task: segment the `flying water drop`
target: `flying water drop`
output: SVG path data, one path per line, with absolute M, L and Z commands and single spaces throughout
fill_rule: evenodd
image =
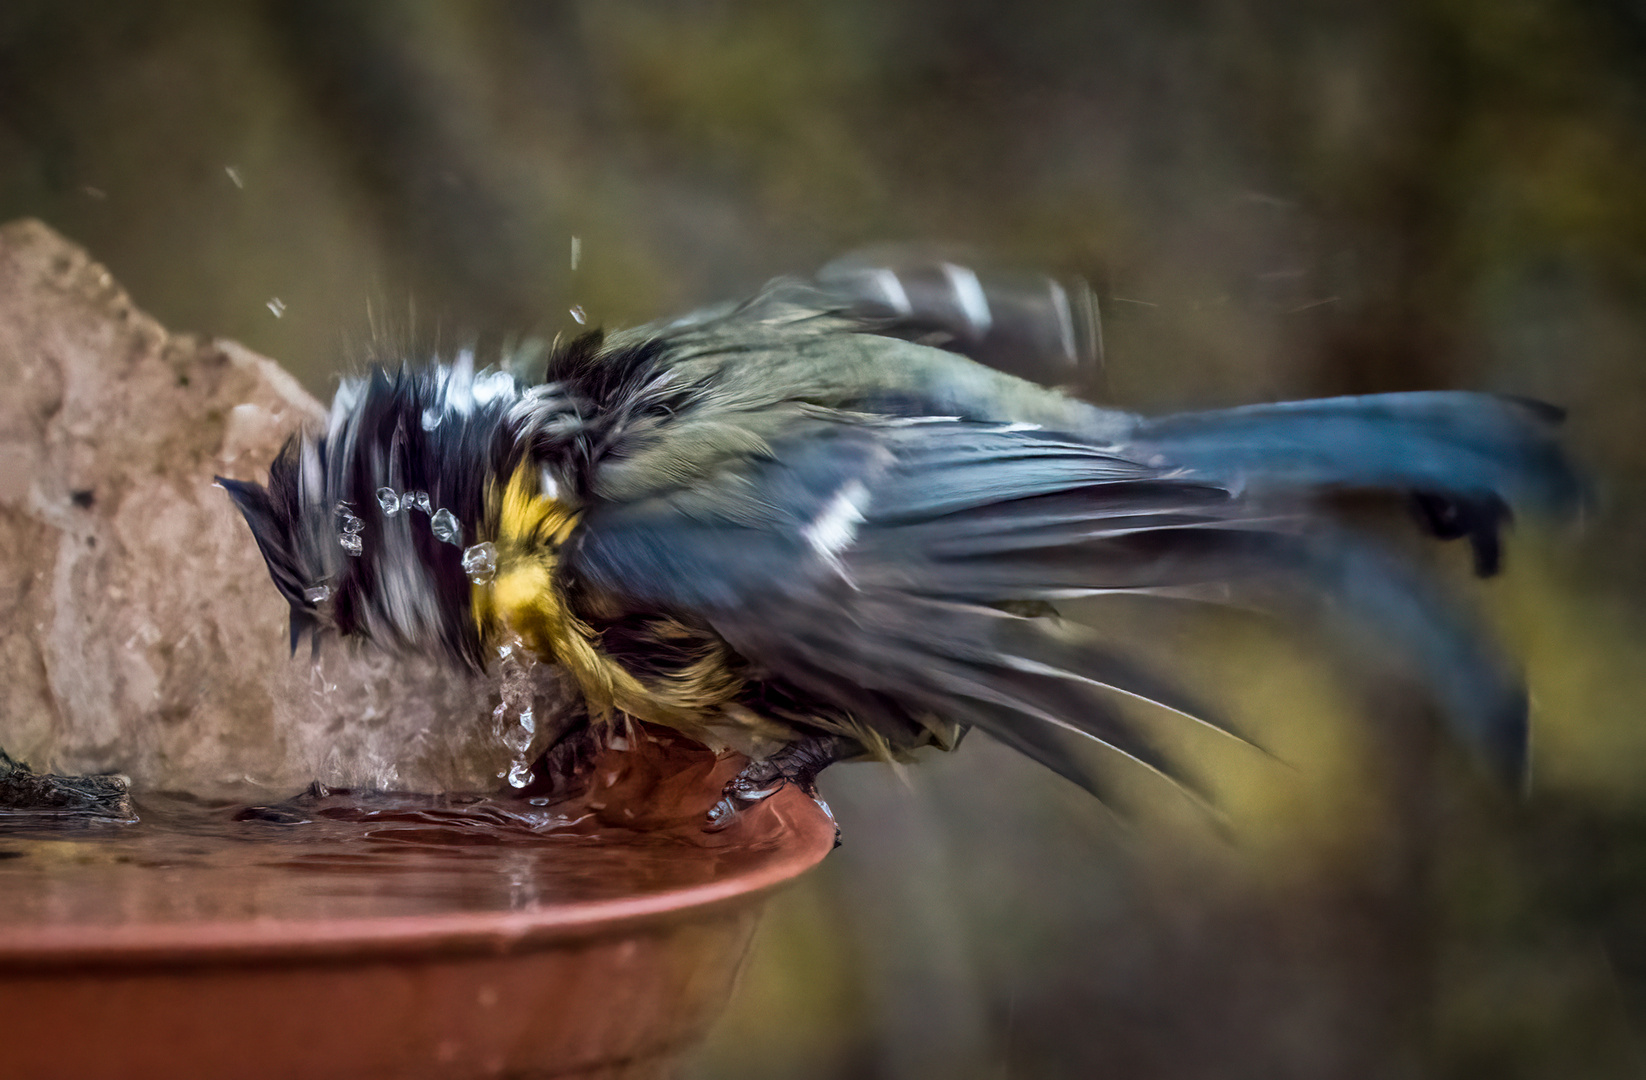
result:
M 534 705 L 533 671 L 537 664 L 536 658 L 517 641 L 499 647 L 500 702 L 493 712 L 493 736 L 509 751 L 510 761 L 508 768 L 498 774 L 515 787 L 521 787 L 530 782 L 531 770 L 528 756 L 536 733 Z
M 332 591 L 329 586 L 319 585 L 305 590 L 304 595 L 305 600 L 313 605 L 323 603 L 330 598 Z
M 463 553 L 462 562 L 463 570 L 474 585 L 485 585 L 492 581 L 496 571 L 496 551 L 494 545 L 488 542 L 483 542 L 466 548 Z
M 402 508 L 400 496 L 391 488 L 386 486 L 378 488 L 375 494 L 385 516 L 391 517 L 398 513 Z
M 364 530 L 364 524 L 359 517 L 355 515 L 347 503 L 338 502 L 336 512 L 339 530 L 338 538 L 340 545 L 348 555 L 358 557 L 363 553 L 363 542 L 359 534 Z
M 523 760 L 517 759 L 511 763 L 507 775 L 508 784 L 516 788 L 523 788 L 530 784 L 533 778 L 533 772 L 531 766 Z
M 461 547 L 463 534 L 462 525 L 449 509 L 441 508 L 431 516 L 431 529 L 438 540 Z
M 528 706 L 520 710 L 516 723 L 511 730 L 506 724 L 502 740 L 506 746 L 518 756 L 523 755 L 529 748 L 536 730 L 534 710 Z

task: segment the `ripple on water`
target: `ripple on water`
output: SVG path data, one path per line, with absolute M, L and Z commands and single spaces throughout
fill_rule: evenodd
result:
M 654 732 L 600 753 L 583 771 L 588 787 L 571 798 L 349 792 L 318 787 L 283 803 L 259 807 L 157 792 L 137 797 L 138 823 L 96 825 L 10 820 L 0 823 L 0 940 L 7 926 L 34 924 L 102 926 L 232 919 L 305 920 L 516 911 L 631 897 L 681 889 L 756 870 L 776 855 L 782 823 L 770 813 L 751 813 L 737 828 L 720 833 L 703 832 L 705 814 L 742 759 L 718 756 L 682 739 Z

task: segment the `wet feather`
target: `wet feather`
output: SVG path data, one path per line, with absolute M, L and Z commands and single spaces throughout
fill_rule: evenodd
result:
M 595 718 L 622 712 L 757 749 L 822 734 L 866 756 L 900 757 L 979 727 L 1094 792 L 1104 784 L 1075 746 L 1087 743 L 1192 787 L 1195 775 L 1152 743 L 1138 706 L 1238 734 L 1214 708 L 1054 617 L 1059 599 L 1112 592 L 1280 597 L 1281 608 L 1350 635 L 1370 627 L 1429 685 L 1455 733 L 1507 776 L 1525 768 L 1525 698 L 1518 681 L 1471 619 L 1421 572 L 1330 518 L 1328 499 L 1340 491 L 1378 491 L 1409 498 L 1435 537 L 1468 538 L 1482 573 L 1498 569 L 1501 532 L 1516 513 L 1569 514 L 1579 493 L 1548 408 L 1516 399 L 1461 393 L 1397 394 L 1262 406 L 1152 419 L 1097 407 L 958 355 L 999 337 L 994 318 L 1042 308 L 1063 321 L 1025 348 L 1069 349 L 1073 332 L 1067 290 L 1030 301 L 989 293 L 987 279 L 898 269 L 903 306 L 876 268 L 812 282 L 781 281 L 751 300 L 608 336 L 593 331 L 557 346 L 535 386 L 461 360 L 422 371 L 374 371 L 341 387 L 326 430 L 298 437 L 272 466 L 268 488 L 226 481 L 292 611 L 293 635 L 332 632 L 481 667 L 499 640 L 515 640 L 572 672 Z M 920 343 L 917 322 L 948 319 L 947 350 Z M 389 513 L 378 491 L 427 496 L 428 508 Z

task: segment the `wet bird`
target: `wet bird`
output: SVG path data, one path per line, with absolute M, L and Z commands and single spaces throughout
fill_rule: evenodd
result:
M 1510 778 L 1525 768 L 1526 699 L 1519 681 L 1462 611 L 1440 597 L 1426 573 L 1331 513 L 1343 493 L 1383 492 L 1409 502 L 1429 534 L 1470 543 L 1480 574 L 1497 571 L 1501 530 L 1514 513 L 1565 514 L 1577 487 L 1556 439 L 1559 410 L 1529 400 L 1462 392 L 1413 392 L 1270 404 L 1152 418 L 1094 405 L 1049 387 L 1101 348 L 1089 294 L 1050 280 L 992 280 L 957 262 L 856 258 L 807 279 L 778 280 L 752 299 L 611 335 L 593 331 L 554 347 L 539 382 L 471 363 L 377 370 L 342 382 L 324 430 L 295 436 L 271 467 L 268 487 L 225 480 L 291 610 L 291 637 L 333 633 L 482 670 L 513 649 L 563 667 L 595 726 L 624 714 L 752 755 L 710 816 L 721 823 L 788 781 L 810 788 L 818 769 L 843 758 L 901 759 L 924 745 L 952 748 L 974 726 L 1095 792 L 1103 783 L 1079 745 L 1093 743 L 1173 778 L 1185 775 L 1126 710 L 1129 698 L 1223 727 L 1215 712 L 1057 615 L 1059 602 L 1115 592 L 1230 599 L 1248 587 L 1313 599 L 1397 649 L 1428 687 L 1455 735 Z

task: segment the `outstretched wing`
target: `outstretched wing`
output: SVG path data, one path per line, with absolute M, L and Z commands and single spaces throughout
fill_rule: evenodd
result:
M 1512 681 L 1421 588 L 1369 554 L 1344 571 L 1346 544 L 1292 530 L 1264 517 L 1263 508 L 1215 483 L 1042 432 L 951 420 L 885 421 L 812 419 L 755 459 L 700 486 L 630 504 L 592 507 L 565 563 L 580 584 L 633 609 L 684 612 L 705 620 L 746 658 L 808 694 L 843 708 L 896 744 L 913 745 L 925 714 L 979 727 L 1089 789 L 1098 781 L 1069 749 L 1069 735 L 1084 737 L 1181 781 L 1187 777 L 1161 756 L 1119 703 L 1139 699 L 1225 729 L 1227 725 L 1174 687 L 1057 619 L 1016 614 L 1020 603 L 1112 591 L 1151 591 L 1259 574 L 1292 577 L 1351 598 L 1370 619 L 1398 619 L 1407 639 L 1466 643 L 1446 653 L 1456 666 L 1443 677 L 1467 688 L 1445 696 L 1467 712 L 1458 729 L 1489 747 L 1520 744 L 1525 710 Z M 1514 753 L 1493 752 L 1504 768 L 1518 767 Z

